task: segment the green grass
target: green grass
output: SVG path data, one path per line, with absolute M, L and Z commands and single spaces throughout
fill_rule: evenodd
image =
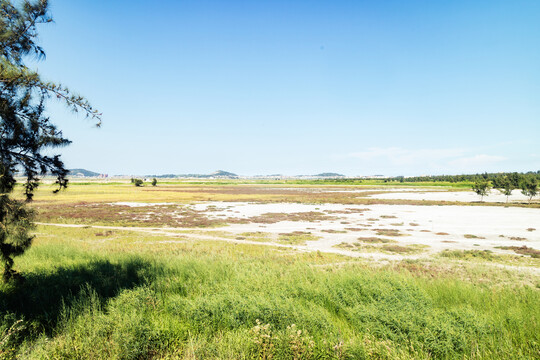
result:
M 0 356 L 11 357 L 65 359 L 129 359 L 148 358 L 247 359 L 272 354 L 274 359 L 300 358 L 305 359 L 451 359 L 536 358 L 540 350 L 540 290 L 517 282 L 510 286 L 466 276 L 462 279 L 452 272 L 419 276 L 409 271 L 375 267 L 343 257 L 318 253 L 305 254 L 259 246 L 191 241 L 176 243 L 158 242 L 170 238 L 126 232 L 113 233 L 110 241 L 95 229 L 69 229 L 40 227 L 36 244 L 27 254 L 17 260 L 17 267 L 26 274 L 27 282 L 18 286 L 0 285 Z M 10 335 L 8 329 L 15 324 Z
M 280 233 L 277 241 L 280 243 L 294 245 L 305 245 L 307 241 L 315 241 L 321 238 L 314 235 L 310 232 L 295 231 L 290 233 Z
M 497 260 L 501 261 L 504 256 L 496 254 L 489 250 L 445 250 L 440 253 L 440 256 L 453 259 L 461 259 L 465 260 L 476 259 L 480 259 L 490 261 L 497 261 Z
M 177 231 L 178 237 L 129 231 L 38 226 L 34 246 L 24 255 L 16 259 L 16 268 L 25 275 L 26 281 L 19 285 L 0 284 L 0 359 L 254 359 L 534 359 L 540 357 L 540 282 L 534 273 L 513 271 L 495 266 L 500 264 L 538 266 L 538 259 L 514 255 L 472 252 L 445 253 L 428 261 L 407 260 L 386 265 L 332 254 L 296 252 L 290 248 L 195 240 L 196 234 L 262 242 L 275 241 L 301 245 L 318 238 L 309 233 L 288 233 L 275 237 L 255 232 L 236 235 L 223 231 L 203 230 Z M 56 221 L 62 207 L 81 216 L 81 223 L 116 221 L 113 212 L 84 214 L 72 204 L 130 201 L 183 203 L 197 201 L 288 201 L 316 203 L 320 201 L 365 202 L 354 194 L 331 194 L 336 200 L 323 194 L 288 193 L 255 186 L 234 187 L 198 186 L 175 182 L 141 189 L 128 184 L 75 184 L 66 192 L 53 197 L 50 185 L 39 189 L 35 204 L 51 212 L 50 222 Z M 423 252 L 422 246 L 395 247 L 388 238 L 388 243 L 359 245 L 376 247 L 390 254 Z M 163 217 L 155 226 L 168 223 Z M 192 221 L 205 221 L 193 214 Z

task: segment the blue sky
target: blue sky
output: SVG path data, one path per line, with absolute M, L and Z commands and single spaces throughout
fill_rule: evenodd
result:
M 329 171 L 353 175 L 385 174 L 392 175 L 449 174 L 491 171 L 527 171 L 540 169 L 540 45 L 540 1 L 293 1 L 107 1 L 51 0 L 51 12 L 56 22 L 40 27 L 40 41 L 48 57 L 36 65 L 45 79 L 57 81 L 86 96 L 103 114 L 103 128 L 95 129 L 89 121 L 70 113 L 51 101 L 49 115 L 74 143 L 61 151 L 67 166 L 114 174 L 208 173 L 221 168 L 243 175 L 266 174 L 312 174 Z

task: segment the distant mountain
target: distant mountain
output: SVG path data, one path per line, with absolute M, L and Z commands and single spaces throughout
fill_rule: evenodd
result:
M 321 173 L 313 176 L 318 177 L 345 177 L 345 175 L 336 173 L 325 172 L 327 173 Z
M 100 173 L 93 172 L 85 169 L 67 169 L 69 170 L 69 174 L 67 174 L 71 176 L 82 177 L 96 177 L 100 175 Z
M 238 175 L 233 173 L 221 170 L 218 170 L 210 174 L 181 174 L 175 175 L 171 174 L 159 175 L 154 175 L 151 177 L 166 178 L 199 178 L 203 179 L 208 178 L 238 178 Z
M 233 178 L 237 178 L 238 176 L 238 175 L 233 173 L 221 170 L 217 170 L 209 175 L 211 177 L 222 177 Z

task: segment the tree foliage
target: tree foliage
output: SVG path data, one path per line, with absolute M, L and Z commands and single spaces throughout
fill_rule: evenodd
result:
M 538 194 L 538 182 L 536 179 L 532 178 L 527 178 L 522 181 L 521 186 L 520 185 L 522 194 L 528 197 L 529 199 L 529 204 L 532 199 L 532 198 Z
M 501 180 L 497 182 L 496 187 L 502 194 L 506 196 L 506 202 L 508 202 L 508 199 L 515 187 L 510 179 L 506 176 Z
M 524 173 L 512 172 L 473 174 L 451 175 L 416 176 L 411 177 L 407 177 L 403 180 L 406 182 L 448 182 L 452 183 L 467 182 L 474 182 L 480 180 L 487 180 L 491 182 L 494 188 L 502 188 L 501 183 L 507 179 L 514 188 L 519 188 L 523 179 L 528 178 L 534 178 L 540 181 L 540 170 L 532 172 L 534 171 Z M 390 177 L 384 179 L 389 182 L 393 181 L 397 182 L 401 182 L 401 176 L 396 177 Z
M 48 12 L 48 0 L 14 2 L 10 0 L 0 0 L 0 177 L 0 259 L 4 264 L 4 280 L 14 278 L 13 257 L 21 254 L 30 246 L 32 239 L 28 232 L 32 224 L 32 211 L 27 208 L 24 202 L 13 199 L 11 195 L 16 182 L 15 175 L 22 175 L 25 179 L 23 184 L 26 200 L 31 201 L 41 176 L 48 173 L 56 176 L 57 191 L 67 186 L 68 181 L 66 177 L 68 173 L 59 155 L 48 155 L 45 150 L 65 146 L 70 143 L 45 114 L 46 102 L 51 97 L 59 99 L 72 110 L 76 112 L 82 111 L 87 116 L 96 120 L 99 127 L 102 115 L 91 106 L 89 102 L 79 95 L 73 93 L 63 85 L 43 80 L 37 72 L 27 67 L 25 60 L 32 58 L 43 59 L 45 55 L 44 51 L 36 42 L 38 25 L 53 21 Z
M 483 197 L 487 195 L 488 195 L 489 192 L 491 188 L 491 183 L 487 180 L 478 180 L 473 184 L 472 189 L 473 191 L 480 196 L 481 196 L 481 201 L 483 201 Z

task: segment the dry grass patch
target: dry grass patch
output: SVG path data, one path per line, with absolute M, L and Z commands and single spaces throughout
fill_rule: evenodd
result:
M 449 233 L 443 232 L 438 232 L 436 233 L 435 234 L 435 235 L 444 236 L 450 235 Z
M 235 238 L 238 240 L 245 240 L 263 242 L 268 242 L 272 241 L 272 239 L 269 233 L 267 233 L 258 231 L 256 232 L 247 232 L 241 233 Z
M 345 249 L 353 251 L 364 252 L 380 252 L 394 254 L 407 254 L 405 255 L 415 254 L 423 252 L 427 248 L 430 246 L 420 244 L 402 245 L 393 244 L 373 245 L 373 243 L 365 243 L 359 242 L 351 243 L 343 242 L 333 247 Z
M 207 217 L 203 211 L 197 211 L 179 204 L 141 206 L 133 207 L 125 205 L 98 203 L 83 203 L 85 202 L 72 205 L 43 205 L 37 206 L 38 214 L 37 221 L 46 222 L 73 223 L 81 223 L 111 225 L 134 226 L 160 227 L 164 226 L 173 227 L 212 227 L 226 224 L 224 219 L 211 219 Z
M 525 246 L 519 246 L 521 247 L 515 246 L 500 246 L 495 248 L 506 250 L 513 250 L 515 253 L 529 256 L 533 258 L 540 258 L 540 250 L 538 250 Z
M 358 228 L 353 227 L 349 228 L 345 228 L 345 230 L 350 231 L 365 231 L 368 229 L 362 228 Z
M 389 239 L 382 238 L 376 237 L 358 237 L 357 240 L 358 240 L 365 243 L 397 243 L 397 241 Z
M 336 218 L 320 212 L 310 211 L 312 212 L 281 213 L 267 213 L 257 216 L 251 217 L 247 219 L 227 219 L 229 223 L 254 223 L 271 224 L 280 222 L 285 221 L 297 221 L 314 222 L 318 222 L 324 220 L 336 220 Z
M 498 255 L 489 250 L 443 250 L 439 255 L 439 256 L 447 258 L 463 260 L 481 259 L 489 261 L 502 260 L 501 256 Z
M 393 237 L 408 236 L 410 235 L 401 232 L 397 229 L 374 229 L 374 230 L 376 233 L 376 235 Z
M 115 232 L 111 230 L 107 230 L 105 231 L 101 232 L 97 232 L 96 231 L 95 236 L 105 237 L 110 236 L 115 234 Z
M 363 215 L 362 213 L 366 211 L 370 211 L 370 209 L 366 208 L 357 209 L 353 208 L 346 208 L 342 210 L 324 210 L 325 213 L 330 214 L 358 214 Z
M 310 232 L 294 231 L 290 233 L 280 233 L 278 238 L 278 242 L 280 243 L 292 245 L 305 245 L 307 241 L 315 241 L 321 238 L 314 235 Z
M 474 234 L 466 234 L 465 233 L 464 238 L 471 239 L 485 239 L 485 237 L 473 235 Z
M 429 247 L 428 245 L 418 244 L 412 244 L 410 245 L 385 245 L 381 246 L 382 250 L 387 252 L 403 254 L 414 254 L 423 252 Z

